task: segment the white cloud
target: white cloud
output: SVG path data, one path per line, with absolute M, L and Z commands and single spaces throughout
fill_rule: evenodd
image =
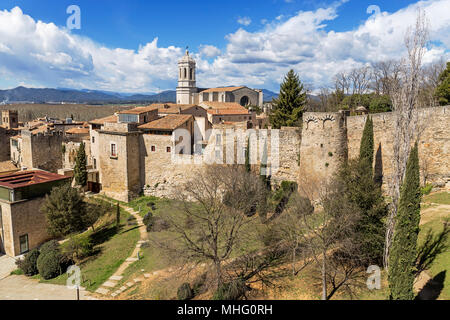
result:
M 277 89 L 285 73 L 291 68 L 298 72 L 302 80 L 317 87 L 329 84 L 335 73 L 372 62 L 388 59 L 396 59 L 404 55 L 403 37 L 407 27 L 414 24 L 417 6 L 422 6 L 430 19 L 430 34 L 432 42 L 426 53 L 425 62 L 434 61 L 449 53 L 450 43 L 450 0 L 430 0 L 420 2 L 393 13 L 381 12 L 375 16 L 367 16 L 367 20 L 354 29 L 343 32 L 325 31 L 326 24 L 338 17 L 339 2 L 327 8 L 321 8 L 314 11 L 301 11 L 290 17 L 281 17 L 268 22 L 257 31 L 251 33 L 241 28 L 226 36 L 226 47 L 222 51 L 212 45 L 202 45 L 194 56 L 197 62 L 199 88 L 226 85 L 244 85 Z M 0 11 L 0 72 L 5 79 L 16 79 L 17 83 L 21 82 L 44 86 L 86 88 L 117 91 L 144 92 L 156 91 L 158 87 L 162 89 L 172 89 L 176 86 L 177 62 L 185 50 L 174 46 L 158 47 L 158 38 L 134 50 L 106 47 L 86 38 L 72 34 L 66 29 L 53 24 L 36 21 L 16 7 L 10 11 Z
M 239 17 L 237 21 L 240 24 L 246 26 L 250 25 L 252 21 L 251 18 L 247 17 Z
M 210 45 L 204 45 L 200 46 L 200 54 L 205 57 L 208 58 L 216 57 L 220 55 L 221 53 L 220 49 L 217 48 L 217 47 Z

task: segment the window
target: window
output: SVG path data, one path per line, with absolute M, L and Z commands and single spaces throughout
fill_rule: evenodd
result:
M 167 147 L 166 149 L 167 153 L 171 153 L 171 147 Z
M 151 151 L 154 152 L 156 151 L 156 147 L 155 146 L 151 146 Z
M 20 245 L 20 254 L 23 254 L 29 251 L 29 245 L 28 238 L 28 234 L 26 234 L 19 237 Z
M 94 169 L 97 169 L 97 163 L 95 158 L 94 157 L 93 162 Z
M 193 69 L 191 68 L 189 69 L 190 75 L 190 80 L 193 80 Z
M 111 157 L 117 157 L 117 147 L 115 143 L 111 143 L 111 148 L 110 152 L 111 150 L 110 154 L 111 152 Z
M 95 137 L 93 135 L 92 139 L 92 143 L 95 143 Z

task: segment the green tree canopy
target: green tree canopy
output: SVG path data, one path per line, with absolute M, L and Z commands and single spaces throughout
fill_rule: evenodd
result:
M 438 99 L 440 105 L 446 105 L 450 104 L 450 62 L 447 62 L 447 67 L 441 74 L 439 78 L 439 85 L 436 89 L 436 95 Z
M 76 161 L 74 169 L 74 175 L 77 185 L 84 186 L 87 184 L 87 177 L 86 158 L 85 145 L 82 141 L 77 152 Z
M 280 87 L 280 93 L 277 99 L 273 99 L 273 109 L 270 117 L 270 121 L 273 128 L 278 129 L 283 126 L 287 126 L 291 127 L 300 125 L 303 111 L 307 103 L 307 93 L 297 74 L 292 70 L 290 70 L 285 77 L 283 82 Z
M 414 300 L 413 283 L 414 285 L 417 253 L 417 241 L 419 230 L 421 193 L 420 190 L 420 174 L 417 142 L 410 153 L 407 165 L 405 177 L 401 188 L 401 192 L 393 239 L 389 261 L 388 277 L 390 292 L 390 298 L 394 300 Z
M 47 223 L 47 227 L 49 234 L 56 237 L 63 236 L 73 233 L 82 231 L 92 223 L 88 215 L 86 202 L 85 204 L 83 197 L 77 189 L 73 188 L 68 184 L 61 185 L 63 186 L 53 188 L 49 196 L 48 194 L 40 210 L 46 215 Z

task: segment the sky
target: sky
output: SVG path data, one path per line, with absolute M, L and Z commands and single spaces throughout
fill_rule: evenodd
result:
M 87 89 L 135 93 L 149 93 L 175 89 L 177 82 L 177 62 L 183 55 L 187 47 L 197 62 L 197 86 L 202 87 L 240 85 L 277 91 L 284 76 L 291 68 L 299 74 L 301 80 L 314 90 L 331 85 L 333 77 L 336 73 L 382 60 L 397 59 L 405 55 L 403 40 L 407 28 L 414 24 L 418 7 L 423 7 L 429 20 L 431 42 L 427 47 L 424 63 L 450 58 L 450 0 L 367 0 L 226 0 L 159 1 L 129 0 L 125 1 L 103 0 L 14 0 L 0 0 L 0 90 L 18 86 Z M 80 10 L 80 29 L 69 29 L 67 22 L 74 12 L 66 13 L 69 5 L 77 5 Z

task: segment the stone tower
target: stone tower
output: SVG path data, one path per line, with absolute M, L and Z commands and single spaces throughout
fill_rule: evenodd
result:
M 9 129 L 13 129 L 18 128 L 18 112 L 14 110 L 3 110 L 1 115 L 2 119 L 2 124 L 4 128 Z
M 300 187 L 311 190 L 303 190 L 314 197 L 318 195 L 311 194 L 318 191 L 319 187 L 324 185 L 338 169 L 342 162 L 347 160 L 348 156 L 346 115 L 342 112 L 332 113 L 306 112 L 303 116 L 303 123 L 301 144 L 300 151 L 300 167 L 298 181 Z
M 194 104 L 194 94 L 197 93 L 196 80 L 196 63 L 194 59 L 189 56 L 189 52 L 187 49 L 184 56 L 178 63 L 178 86 L 176 90 L 176 104 Z

